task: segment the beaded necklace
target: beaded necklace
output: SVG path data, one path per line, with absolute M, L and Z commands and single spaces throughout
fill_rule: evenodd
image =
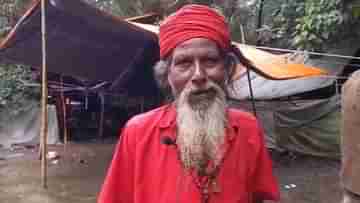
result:
M 210 194 L 213 193 L 213 194 L 220 193 L 221 191 L 220 185 L 217 183 L 216 179 L 222 166 L 228 150 L 226 150 L 222 157 L 220 162 L 211 170 L 211 164 L 206 171 L 210 171 L 203 174 L 199 175 L 194 169 L 190 169 L 189 173 L 195 185 L 198 189 L 200 193 L 201 197 L 201 203 L 208 203 L 210 198 Z M 178 159 L 181 164 L 182 169 L 185 169 L 180 158 L 180 155 L 178 150 L 177 155 L 178 153 Z M 228 146 L 224 149 L 226 149 L 230 146 Z

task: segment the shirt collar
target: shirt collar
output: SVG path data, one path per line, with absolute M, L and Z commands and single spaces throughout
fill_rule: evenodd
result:
M 173 104 L 169 104 L 164 107 L 163 115 L 161 117 L 159 125 L 160 128 L 167 128 L 175 125 L 176 115 L 176 110 L 174 104 L 172 103 Z
M 176 122 L 176 109 L 174 104 L 172 103 L 173 104 L 169 104 L 164 107 L 164 111 L 162 116 L 160 120 L 159 126 L 160 128 L 164 128 L 175 127 Z M 232 128 L 228 130 L 234 131 L 232 130 L 238 130 L 240 126 L 240 124 L 236 118 L 237 117 L 233 116 L 234 112 L 230 109 L 227 109 L 227 113 L 228 121 L 230 125 Z M 229 138 L 233 140 L 233 136 L 232 135 L 236 135 L 234 133 L 230 133 L 231 135 Z

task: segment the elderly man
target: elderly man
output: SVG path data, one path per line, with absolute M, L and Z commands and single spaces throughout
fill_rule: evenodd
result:
M 234 55 L 239 56 L 241 61 L 247 66 L 251 66 L 250 62 L 243 58 L 240 52 L 231 47 L 229 29 L 224 18 L 215 11 L 205 6 L 197 5 L 187 5 L 166 19 L 160 27 L 159 39 L 161 60 L 155 67 L 155 74 L 161 87 L 171 91 L 174 100 L 166 105 L 141 115 L 136 116 L 129 121 L 123 131 L 99 198 L 97 203 L 208 203 L 252 203 L 264 200 L 279 200 L 279 194 L 278 187 L 272 173 L 271 161 L 264 145 L 263 133 L 256 119 L 250 114 L 227 107 L 225 86 L 229 83 L 234 66 Z
M 360 71 L 356 71 L 348 80 L 343 87 L 342 92 L 342 128 L 341 132 L 342 136 L 342 167 L 341 176 L 344 189 L 344 196 L 343 203 L 360 203 L 360 135 L 359 137 L 360 126 Z

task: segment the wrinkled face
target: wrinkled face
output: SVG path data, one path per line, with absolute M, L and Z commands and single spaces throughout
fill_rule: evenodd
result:
M 191 86 L 193 90 L 191 94 L 198 95 L 206 94 L 211 96 L 211 88 L 209 88 L 209 83 L 212 82 L 222 87 L 224 86 L 225 74 L 225 58 L 215 42 L 208 39 L 200 38 L 195 38 L 184 42 L 176 47 L 173 52 L 169 69 L 168 80 L 173 92 L 174 96 L 178 97 L 185 88 Z

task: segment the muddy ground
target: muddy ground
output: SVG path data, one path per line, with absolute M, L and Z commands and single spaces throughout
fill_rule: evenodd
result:
M 106 170 L 110 162 L 114 145 L 114 141 L 109 141 L 105 143 L 96 142 L 88 143 L 68 144 L 65 150 L 63 145 L 50 146 L 48 151 L 56 151 L 59 155 L 57 159 L 50 160 L 48 171 L 48 189 L 41 189 L 40 163 L 38 156 L 37 149 L 30 146 L 16 148 L 12 151 L 0 149 L 0 203 L 95 203 L 97 194 L 100 188 L 105 175 Z M 281 155 L 273 155 L 275 173 L 279 180 L 281 189 L 281 203 L 340 203 L 341 192 L 338 179 L 339 168 L 340 164 L 339 161 L 313 157 Z

